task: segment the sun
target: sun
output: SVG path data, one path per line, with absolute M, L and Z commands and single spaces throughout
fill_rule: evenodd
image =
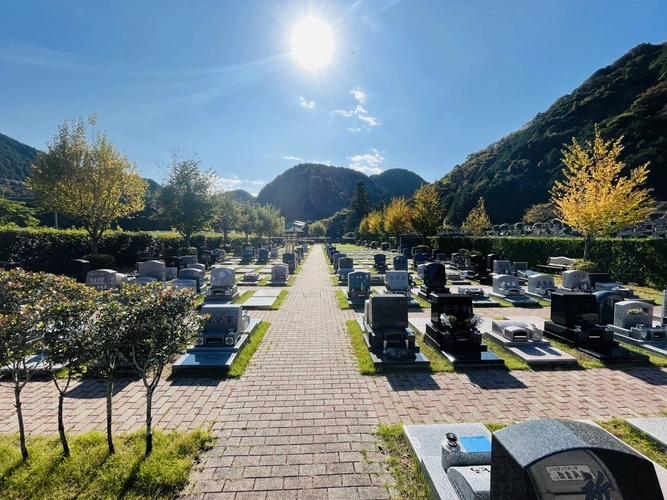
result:
M 308 17 L 298 23 L 293 30 L 291 39 L 292 45 L 292 54 L 301 65 L 310 70 L 320 69 L 328 63 L 331 58 L 334 46 L 332 32 L 328 25 L 318 18 Z

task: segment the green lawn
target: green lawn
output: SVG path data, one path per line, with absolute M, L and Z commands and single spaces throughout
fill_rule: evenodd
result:
M 105 433 L 95 431 L 70 437 L 71 458 L 63 458 L 61 445 L 57 436 L 45 437 L 28 437 L 27 442 L 30 458 L 26 463 L 22 462 L 16 435 L 0 435 L 0 498 L 7 500 L 40 499 L 56 500 L 65 499 L 172 499 L 186 486 L 192 466 L 203 450 L 211 446 L 213 440 L 207 431 L 198 430 L 191 432 L 154 432 L 154 451 L 147 459 L 144 455 L 145 439 L 144 432 L 116 435 L 114 439 L 116 450 L 114 455 L 108 455 Z

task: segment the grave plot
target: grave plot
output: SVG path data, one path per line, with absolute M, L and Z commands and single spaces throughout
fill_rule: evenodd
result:
M 457 294 L 431 294 L 431 320 L 425 324 L 424 339 L 441 353 L 453 366 L 462 365 L 496 366 L 504 365 L 504 360 L 488 350 L 487 346 L 483 341 L 483 334 L 478 328 L 482 322 L 481 318 L 474 314 L 472 301 L 471 297 Z
M 614 333 L 606 328 L 601 319 L 601 310 L 595 294 L 582 292 L 578 293 L 572 293 L 552 292 L 550 320 L 544 322 L 544 335 L 561 341 L 576 348 L 580 351 L 602 361 L 648 361 L 648 356 L 631 351 L 620 346 L 619 342 L 614 339 Z
M 538 318 L 521 318 L 526 321 L 508 320 L 491 320 L 486 318 L 480 328 L 485 335 L 485 338 L 499 345 L 509 352 L 517 356 L 529 365 L 570 364 L 576 364 L 578 359 L 552 346 L 549 340 L 543 338 L 543 330 L 537 324 L 543 322 Z
M 415 341 L 415 334 L 408 326 L 408 313 L 406 297 L 397 295 L 372 295 L 365 303 L 363 319 L 358 320 L 373 362 L 376 368 L 383 367 L 407 368 L 426 367 L 431 363 L 420 351 L 419 345 Z
M 269 288 L 262 288 L 256 290 L 251 297 L 244 302 L 244 307 L 248 309 L 269 307 L 273 306 L 281 292 L 281 289 Z
M 431 489 L 433 498 L 446 500 L 495 499 L 554 499 L 558 498 L 605 499 L 663 499 L 662 489 L 654 463 L 598 426 L 572 420 L 544 419 L 518 423 L 491 433 L 480 423 L 462 424 L 408 425 L 403 429 Z
M 517 307 L 524 307 L 539 306 L 539 303 L 525 295 L 523 289 L 519 284 L 518 279 L 512 275 L 494 275 L 492 278 L 493 287 L 490 293 L 491 296 L 504 300 Z
M 625 422 L 646 435 L 661 446 L 667 449 L 667 417 L 655 417 L 651 418 L 629 418 L 625 419 Z
M 643 301 L 633 300 L 625 300 L 614 303 L 614 323 L 606 326 L 613 334 L 615 340 L 634 345 L 659 356 L 667 357 L 667 325 L 653 326 L 653 305 Z
M 412 291 L 410 286 L 411 282 L 408 270 L 392 271 L 387 271 L 384 275 L 384 287 L 380 289 L 380 293 L 385 294 L 396 294 L 405 296 L 408 302 L 407 303 L 408 307 L 421 307 L 419 303 L 412 297 Z
M 458 286 L 457 293 L 471 297 L 474 307 L 497 307 L 501 304 L 492 300 L 487 296 L 485 291 L 483 287 L 479 286 Z
M 174 376 L 209 375 L 223 375 L 227 373 L 233 361 L 246 344 L 249 338 L 256 330 L 261 320 L 251 318 L 241 305 L 218 303 L 202 304 L 200 314 L 209 316 L 200 335 L 196 339 L 194 345 L 187 348 L 185 354 L 172 364 L 172 372 Z

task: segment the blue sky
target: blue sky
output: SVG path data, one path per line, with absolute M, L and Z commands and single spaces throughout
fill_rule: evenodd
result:
M 42 150 L 64 120 L 97 112 L 99 128 L 106 129 L 111 140 L 137 164 L 142 175 L 160 181 L 174 149 L 187 158 L 196 155 L 220 177 L 220 188 L 243 188 L 254 194 L 289 166 L 308 161 L 355 168 L 370 174 L 391 168 L 411 169 L 429 181 L 436 180 L 475 152 L 523 125 L 563 94 L 569 93 L 598 68 L 606 66 L 640 42 L 661 43 L 667 40 L 667 2 L 663 0 L 506 0 L 363 0 L 351 1 L 195 0 L 191 2 L 143 0 L 99 2 L 86 0 L 3 0 L 0 10 L 0 132 Z M 305 17 L 317 17 L 331 27 L 335 50 L 329 63 L 315 71 L 304 68 L 292 55 L 291 36 L 295 26 Z

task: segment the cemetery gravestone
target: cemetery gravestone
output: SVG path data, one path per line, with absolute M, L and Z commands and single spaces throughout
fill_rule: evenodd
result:
M 493 274 L 504 274 L 508 275 L 513 274 L 511 267 L 511 262 L 507 260 L 495 260 L 493 263 Z
M 158 281 L 166 281 L 166 266 L 164 262 L 153 260 L 143 262 L 138 262 L 137 264 L 139 277 L 150 277 L 154 278 Z
M 198 269 L 191 268 L 182 269 L 179 273 L 179 279 L 191 280 L 195 280 L 197 282 L 197 286 L 196 293 L 202 293 L 204 285 L 204 281 L 203 272 Z
M 393 269 L 397 271 L 408 271 L 408 260 L 405 256 L 401 255 L 398 255 L 393 257 Z
M 147 276 L 144 277 L 140 276 L 132 280 L 131 284 L 135 285 L 144 286 L 150 283 L 157 282 L 159 281 L 156 278 Z
M 552 276 L 544 274 L 533 274 L 527 277 L 527 293 L 538 296 L 541 298 L 548 299 L 553 291 L 557 291 L 554 280 Z
M 197 256 L 193 255 L 186 255 L 181 257 L 181 266 L 182 268 L 186 268 L 194 264 L 198 264 L 198 260 Z
M 116 271 L 108 269 L 97 269 L 99 270 L 88 271 L 86 278 L 86 285 L 91 286 L 100 291 L 113 289 L 117 289 Z
M 584 271 L 574 270 L 568 270 L 562 272 L 563 282 L 563 288 L 572 291 L 591 291 L 591 285 L 588 273 Z
M 466 364 L 498 365 L 505 364 L 502 359 L 488 351 L 488 347 L 482 340 L 483 334 L 477 329 L 482 319 L 473 314 L 473 304 L 470 296 L 459 294 L 434 294 L 430 297 L 431 307 L 431 320 L 426 324 L 425 333 L 425 339 L 435 347 L 439 349 L 453 365 Z
M 270 285 L 285 285 L 289 277 L 289 267 L 287 264 L 283 264 L 277 263 L 272 266 L 271 271 L 271 278 L 269 282 Z
M 347 299 L 352 303 L 362 303 L 371 296 L 371 280 L 370 273 L 359 271 L 349 273 L 348 278 L 348 282 Z
M 420 288 L 418 294 L 420 298 L 429 301 L 432 293 L 449 293 L 449 289 L 446 285 L 447 281 L 446 276 L 447 271 L 444 264 L 437 262 L 425 264 L 423 277 L 424 283 Z
M 209 293 L 205 299 L 205 301 L 209 301 L 213 300 L 218 301 L 231 301 L 238 297 L 238 288 L 236 284 L 235 268 L 227 267 L 213 267 L 211 271 L 209 286 Z
M 90 268 L 91 266 L 89 261 L 82 259 L 75 259 L 67 262 L 65 268 L 65 275 L 74 278 L 77 282 L 82 283 L 86 282 L 87 273 L 91 270 Z
M 193 293 L 197 293 L 198 284 L 196 279 L 174 279 L 169 282 L 168 285 L 181 289 L 190 289 Z
M 166 256 L 165 259 L 165 280 L 170 281 L 177 278 L 181 267 L 181 261 L 179 257 L 175 256 Z
M 289 273 L 293 274 L 296 268 L 296 258 L 294 253 L 287 253 L 283 254 L 283 263 L 287 264 L 288 265 Z

